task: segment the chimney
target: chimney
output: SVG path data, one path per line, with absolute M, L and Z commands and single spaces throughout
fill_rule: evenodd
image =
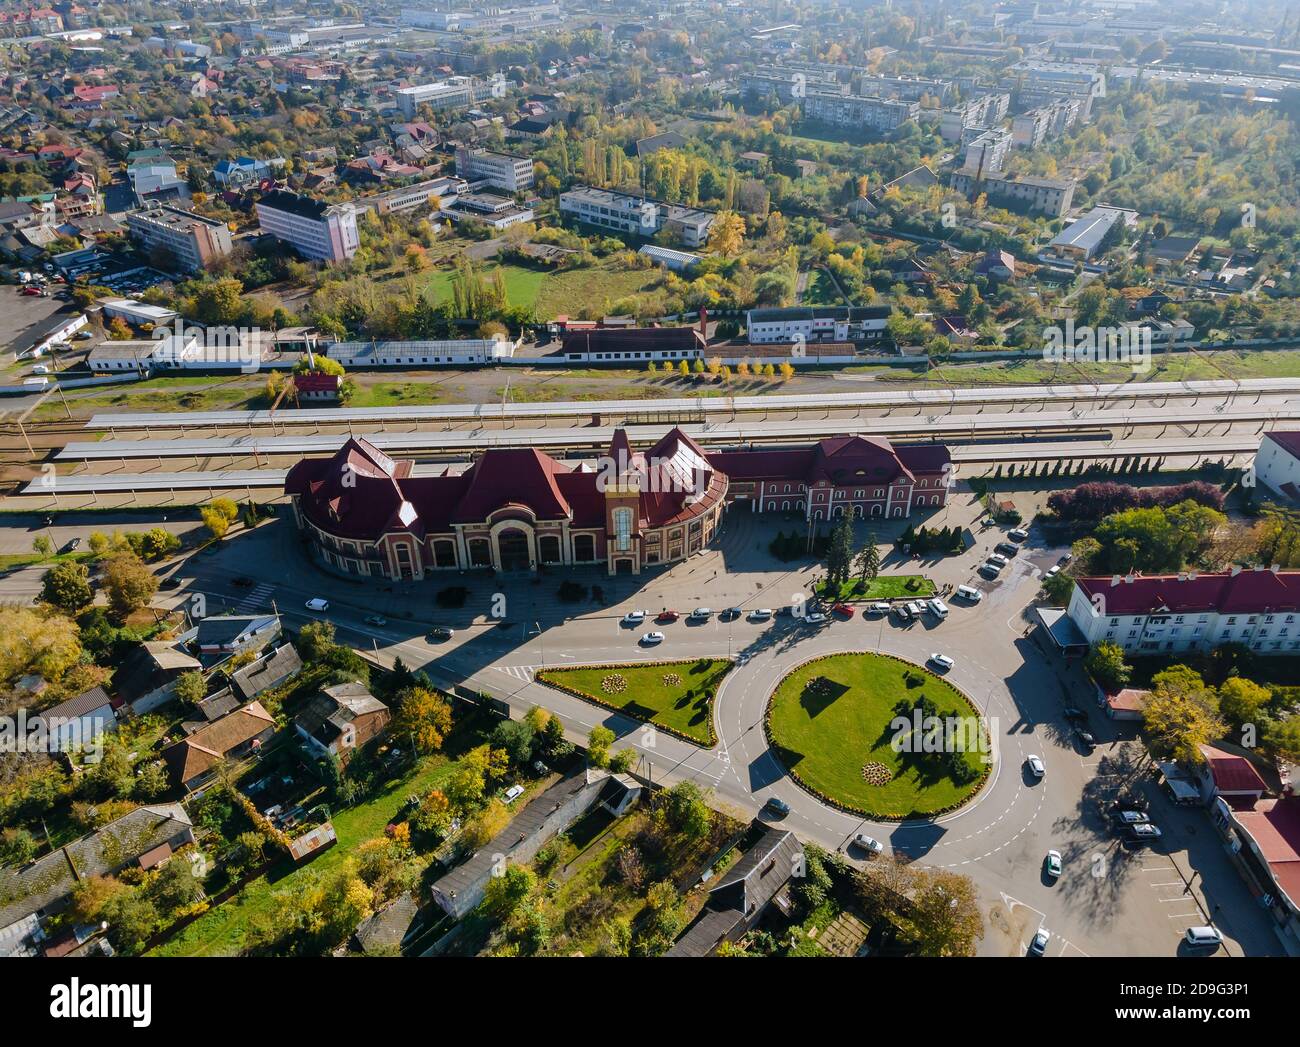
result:
M 708 339 L 707 326 L 707 322 L 708 316 L 706 307 L 701 306 L 699 313 L 699 331 L 702 339 L 707 343 Z

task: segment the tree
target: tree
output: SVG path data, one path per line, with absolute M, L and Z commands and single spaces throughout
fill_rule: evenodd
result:
M 1042 589 L 1047 599 L 1052 606 L 1064 607 L 1068 605 L 1075 586 L 1075 579 L 1071 576 L 1062 571 L 1044 580 L 1042 584 Z
M 408 736 L 417 752 L 426 754 L 439 750 L 452 724 L 452 713 L 450 704 L 433 690 L 425 687 L 413 687 L 398 696 L 398 709 L 391 728 L 398 734 Z
M 592 727 L 588 740 L 588 759 L 590 764 L 595 767 L 605 767 L 609 761 L 610 748 L 615 740 L 614 732 L 608 728 L 601 726 Z
M 508 862 L 501 874 L 491 876 L 484 890 L 483 905 L 486 911 L 501 920 L 511 918 L 533 895 L 537 888 L 537 879 L 532 870 L 525 866 Z
M 39 534 L 33 541 L 33 550 L 41 559 L 45 559 L 53 555 L 54 547 L 50 538 L 44 534 Z
M 674 786 L 663 795 L 661 809 L 664 819 L 668 826 L 692 840 L 702 839 L 708 833 L 712 820 L 712 814 L 703 792 L 697 784 L 688 779 Z
M 89 572 L 84 564 L 74 561 L 63 561 L 43 573 L 40 600 L 71 615 L 91 603 L 93 595 L 89 582 Z
M 511 817 L 508 809 L 499 799 L 492 799 L 485 807 L 469 820 L 464 829 L 462 835 L 465 846 L 471 850 L 477 850 L 483 847 L 509 824 Z
M 125 550 L 114 554 L 105 561 L 103 572 L 104 585 L 111 609 L 121 618 L 146 605 L 158 589 L 158 580 L 135 553 Z
M 1200 764 L 1204 759 L 1200 746 L 1211 742 L 1225 734 L 1226 726 L 1218 714 L 1216 694 L 1195 671 L 1183 665 L 1175 665 L 1153 677 L 1151 694 L 1147 698 L 1143 710 L 1144 725 L 1153 753 L 1190 765 Z
M 532 759 L 536 731 L 526 720 L 505 720 L 498 724 L 491 734 L 492 744 L 506 751 L 512 764 L 519 766 L 527 765 Z
M 1126 687 L 1131 677 L 1131 670 L 1125 661 L 1124 649 L 1115 643 L 1101 642 L 1085 657 L 1084 666 L 1100 686 L 1108 693 L 1114 693 Z
M 438 789 L 431 789 L 421 800 L 411 819 L 413 826 L 420 832 L 445 834 L 451 822 L 451 804 L 446 794 Z
M 1229 722 L 1239 727 L 1258 722 L 1272 698 L 1271 692 L 1266 688 L 1250 680 L 1240 677 L 1231 677 L 1219 686 L 1218 693 L 1219 711 Z
M 901 935 L 922 956 L 972 956 L 984 934 L 983 922 L 973 881 L 968 877 L 946 871 L 925 869 L 917 871 L 917 882 L 906 917 L 901 923 Z
M 866 541 L 859 551 L 855 560 L 854 565 L 859 580 L 865 584 L 874 580 L 879 575 L 880 559 L 874 532 L 868 534 Z
M 216 508 L 209 506 L 200 508 L 200 516 L 212 539 L 219 541 L 224 538 L 230 528 L 231 522 L 227 517 Z
M 843 514 L 837 520 L 832 530 L 826 553 L 826 578 L 827 588 L 838 595 L 839 588 L 849 579 L 853 555 L 853 526 L 848 514 Z
M 743 217 L 731 211 L 722 211 L 716 215 L 710 229 L 707 242 L 707 250 L 728 257 L 732 256 L 739 252 L 743 242 L 746 227 Z
M 76 624 L 68 618 L 56 613 L 44 613 L 28 608 L 0 608 L 0 682 L 7 684 L 27 673 L 37 673 L 49 681 L 56 681 L 81 659 L 82 649 Z
M 178 698 L 187 703 L 196 704 L 207 696 L 207 684 L 202 672 L 198 670 L 192 670 L 182 674 L 177 680 L 175 686 L 175 693 Z

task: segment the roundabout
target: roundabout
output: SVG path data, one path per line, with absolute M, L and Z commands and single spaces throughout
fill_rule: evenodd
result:
M 988 731 L 972 702 L 952 684 L 921 667 L 894 656 L 865 652 L 843 652 L 819 656 L 789 670 L 773 690 L 765 715 L 765 730 L 771 752 L 800 787 L 830 806 L 877 821 L 902 821 L 937 817 L 963 807 L 980 792 L 994 766 Z

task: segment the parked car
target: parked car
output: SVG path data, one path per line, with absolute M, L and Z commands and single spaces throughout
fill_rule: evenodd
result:
M 655 621 L 661 623 L 672 623 L 678 621 L 681 616 L 675 611 L 669 610 L 665 610 L 656 616 Z
M 1044 956 L 1051 938 L 1051 933 L 1044 928 L 1040 927 L 1035 934 L 1029 946 L 1028 951 L 1031 956 Z
M 914 618 L 919 618 L 924 612 L 924 605 L 918 601 L 910 601 L 905 605 Z
M 1152 842 L 1162 836 L 1162 831 L 1156 826 L 1148 822 L 1126 826 L 1125 833 L 1128 841 L 1137 844 L 1143 844 Z
M 1045 765 L 1041 757 L 1034 755 L 1029 755 L 1025 762 L 1030 774 L 1035 778 L 1041 780 L 1045 774 Z
M 1063 867 L 1063 862 L 1062 857 L 1059 851 L 1052 849 L 1047 852 L 1045 860 L 1045 870 L 1048 876 L 1054 879 L 1059 877 L 1062 873 Z
M 42 375 L 50 373 L 50 368 L 46 365 L 40 364 L 33 367 L 33 374 L 42 374 Z
M 1020 527 L 1010 531 L 1008 536 L 1012 541 L 1019 542 L 1025 541 L 1029 535 L 1028 528 Z
M 646 616 L 646 612 L 642 610 L 633 610 L 625 614 L 622 619 L 623 626 L 633 626 L 642 623 Z
M 1129 809 L 1113 809 L 1112 814 L 1112 819 L 1121 826 L 1129 826 L 1141 824 L 1150 824 L 1150 819 L 1146 812 Z
M 1130 795 L 1118 798 L 1112 806 L 1112 810 L 1119 811 L 1135 811 L 1144 812 L 1149 810 L 1149 802 L 1145 797 L 1138 795 Z
M 902 622 L 910 622 L 914 616 L 909 608 L 908 604 L 901 604 L 894 607 L 895 612 Z
M 1000 542 L 995 547 L 995 553 L 1003 555 L 1007 557 L 1013 557 L 1018 554 L 1019 550 L 1018 546 L 1010 542 Z
M 983 595 L 980 590 L 968 585 L 959 585 L 955 591 L 955 595 L 971 603 L 977 603 L 981 601 Z
M 327 612 L 330 606 L 328 601 L 322 598 L 313 598 L 306 601 L 305 608 L 315 612 Z
M 1006 567 L 1009 562 L 1008 558 L 995 551 L 987 558 L 986 563 L 992 564 L 996 566 L 1000 569 Z
M 1075 732 L 1075 736 L 1081 745 L 1090 751 L 1096 747 L 1097 743 L 1095 736 L 1088 731 L 1076 726 Z
M 808 624 L 821 624 L 825 622 L 827 618 L 826 614 L 821 612 L 812 612 L 806 616 L 804 620 Z
M 946 619 L 949 612 L 947 605 L 940 599 L 933 598 L 927 601 L 926 606 L 927 610 L 933 615 L 940 620 Z
M 844 603 L 836 603 L 832 609 L 833 613 L 845 619 L 852 618 L 855 614 L 855 607 Z
M 430 638 L 436 641 L 441 641 L 451 639 L 454 635 L 454 630 L 446 626 L 436 626 L 431 629 Z
M 697 607 L 689 614 L 689 620 L 697 622 L 705 621 L 712 617 L 713 612 L 711 608 L 703 607 Z
M 68 553 L 75 551 L 80 545 L 83 540 L 79 537 L 71 537 L 64 545 L 62 549 L 63 552 Z
M 859 849 L 872 855 L 877 855 L 882 853 L 884 849 L 883 844 L 869 835 L 863 834 L 856 834 L 852 843 Z
M 881 601 L 870 604 L 868 608 L 869 613 L 876 615 L 887 615 L 891 609 L 890 603 Z
M 1222 944 L 1223 938 L 1221 932 L 1216 928 L 1207 925 L 1190 927 L 1186 931 L 1184 937 L 1185 943 L 1194 948 L 1205 948 L 1218 949 Z
M 662 642 L 665 638 L 665 634 L 657 631 L 653 631 L 645 634 L 641 637 L 641 644 L 647 646 L 653 646 Z
M 510 787 L 504 795 L 504 802 L 508 805 L 524 793 L 525 789 L 522 785 L 517 784 Z
M 750 612 L 749 616 L 749 620 L 756 622 L 762 622 L 770 620 L 773 616 L 773 610 L 766 608 L 759 608 Z
M 1059 564 L 1053 566 L 1045 573 L 1044 578 L 1049 579 L 1053 578 L 1060 573 L 1061 568 Z
M 776 797 L 771 797 L 764 803 L 764 810 L 768 811 L 780 817 L 786 817 L 790 812 L 790 808 L 788 804 Z
M 736 607 L 731 607 L 724 610 L 720 615 L 720 619 L 726 621 L 733 621 L 739 619 L 743 614 L 742 608 Z

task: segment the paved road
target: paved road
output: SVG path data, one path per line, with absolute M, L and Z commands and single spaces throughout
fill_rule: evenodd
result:
M 1063 706 L 1087 701 L 1084 685 L 1023 635 L 1038 577 L 1060 550 L 1038 548 L 1017 559 L 976 607 L 954 607 L 947 622 L 900 627 L 892 620 L 856 618 L 818 628 L 785 620 L 764 624 L 712 620 L 704 626 L 670 625 L 664 647 L 643 651 L 636 639 L 647 627 L 623 629 L 618 618 L 628 607 L 779 606 L 808 584 L 811 567 L 802 563 L 785 572 L 764 561 L 771 523 L 742 514 L 728 519 L 720 548 L 647 580 L 580 576 L 603 588 L 604 605 L 563 606 L 553 598 L 557 579 L 500 582 L 476 577 L 390 587 L 326 577 L 307 565 L 291 527 L 276 523 L 233 541 L 221 555 L 194 557 L 176 573 L 191 589 L 203 590 L 231 609 L 249 599 L 248 591 L 229 584 L 237 574 L 257 577 L 262 603 L 276 606 L 293 625 L 314 616 L 302 610 L 308 596 L 327 595 L 332 604 L 329 616 L 352 644 L 424 669 L 440 684 L 463 683 L 506 700 L 517 715 L 538 703 L 558 714 L 571 737 L 582 740 L 597 723 L 609 726 L 658 781 L 693 779 L 713 789 L 719 802 L 749 817 L 777 795 L 792 807 L 785 824 L 803 837 L 834 849 L 864 830 L 912 859 L 971 875 L 983 898 L 988 929 L 982 952 L 1018 956 L 1041 923 L 1053 932 L 1052 954 L 1163 955 L 1176 953 L 1181 931 L 1214 915 L 1234 954 L 1277 954 L 1281 948 L 1220 846 L 1203 811 L 1167 811 L 1156 797 L 1156 819 L 1167 830 L 1162 848 L 1129 854 L 1110 837 L 1102 812 L 1107 793 L 1125 780 L 1143 781 L 1140 751 L 1098 713 L 1090 726 L 1103 743 L 1090 755 L 1078 751 L 1060 714 Z M 959 812 L 931 821 L 876 825 L 827 807 L 797 786 L 765 747 L 760 720 L 772 687 L 791 667 L 815 655 L 840 650 L 879 650 L 920 663 L 935 649 L 958 659 L 950 677 L 989 716 L 998 756 L 995 772 L 977 799 Z M 538 666 L 729 654 L 739 662 L 719 693 L 716 710 L 719 745 L 708 751 L 532 681 Z M 971 580 L 981 557 L 973 553 L 925 567 L 937 580 L 954 584 Z M 442 613 L 431 600 L 438 587 L 463 581 L 472 592 L 464 612 Z M 1065 855 L 1066 873 L 1054 886 L 1041 876 L 1043 855 L 1052 846 Z M 1046 779 L 1035 783 L 1023 772 L 1023 759 L 1033 751 L 1047 763 Z M 485 618 L 492 593 L 505 593 L 508 627 Z M 425 639 L 431 622 L 454 624 L 457 636 L 441 645 Z M 391 620 L 383 629 L 363 623 L 376 610 Z

